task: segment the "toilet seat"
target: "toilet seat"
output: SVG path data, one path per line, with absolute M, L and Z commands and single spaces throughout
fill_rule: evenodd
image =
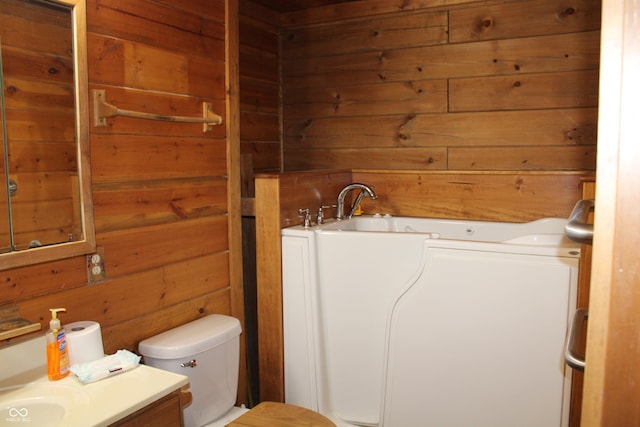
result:
M 302 425 L 310 427 L 336 427 L 335 424 L 321 414 L 305 408 L 293 405 L 276 402 L 263 402 L 255 407 L 227 425 L 227 427 L 298 427 Z

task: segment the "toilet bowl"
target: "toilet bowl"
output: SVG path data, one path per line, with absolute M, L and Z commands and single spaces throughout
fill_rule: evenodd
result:
M 294 419 L 302 423 L 298 425 L 330 427 L 335 425 L 320 414 L 307 409 L 281 403 L 264 402 L 250 411 L 243 407 L 235 407 L 238 381 L 239 361 L 239 337 L 241 330 L 240 322 L 233 317 L 217 314 L 212 314 L 146 339 L 139 343 L 138 349 L 147 365 L 188 376 L 193 400 L 184 410 L 184 427 L 224 427 L 238 419 L 244 420 L 242 426 L 271 426 L 282 425 L 283 419 Z

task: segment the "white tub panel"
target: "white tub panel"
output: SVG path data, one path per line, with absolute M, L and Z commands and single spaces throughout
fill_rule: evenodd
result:
M 283 316 L 286 326 L 284 330 L 284 352 L 287 356 L 284 361 L 285 379 L 285 402 L 318 411 L 315 350 L 314 341 L 317 336 L 314 327 L 317 323 L 312 317 L 316 310 L 312 305 L 316 302 L 312 297 L 315 282 L 315 266 L 311 261 L 315 256 L 313 241 L 309 239 L 312 233 L 304 233 L 299 237 L 286 237 L 282 239 L 283 269 L 283 299 Z
M 438 248 L 429 248 L 425 271 L 407 293 L 402 296 L 394 307 L 390 331 L 388 377 L 384 422 L 385 427 L 413 427 L 419 419 L 421 426 L 474 427 L 546 427 L 567 425 L 570 391 L 570 369 L 566 368 L 562 356 L 566 324 L 575 304 L 577 259 L 568 259 Z
M 359 239 L 345 239 L 342 233 L 323 233 L 318 236 L 319 269 L 322 273 L 322 286 L 320 290 L 320 302 L 324 332 L 323 351 L 327 359 L 327 393 L 330 398 L 327 404 L 338 417 L 354 423 L 369 424 L 378 424 L 381 408 L 386 323 L 388 316 L 389 303 L 393 297 L 419 269 L 423 246 L 422 240 L 410 235 L 377 235 L 361 234 Z
M 309 229 L 294 227 L 283 230 L 283 277 L 286 402 L 314 409 L 331 418 L 340 427 L 367 425 L 386 427 L 421 426 L 567 426 L 570 377 L 566 379 L 561 349 L 570 311 L 575 303 L 579 246 L 551 236 L 562 232 L 560 220 L 543 220 L 515 227 L 507 224 L 509 243 L 487 237 L 485 227 L 494 228 L 501 224 L 398 218 L 393 221 L 404 229 L 382 231 L 380 218 L 365 218 L 359 221 L 348 220 Z M 486 241 L 452 240 L 441 237 L 449 226 Z M 425 233 L 408 233 L 407 225 L 428 227 L 429 232 L 442 233 L 439 239 Z M 515 354 L 524 354 L 524 360 L 514 364 Z M 473 420 L 464 417 L 470 407 Z M 378 230 L 372 231 L 344 231 L 350 229 Z M 466 232 L 473 225 L 473 233 Z

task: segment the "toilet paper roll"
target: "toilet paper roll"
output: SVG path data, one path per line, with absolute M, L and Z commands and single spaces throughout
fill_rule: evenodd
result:
M 99 359 L 104 357 L 104 352 L 100 324 L 93 321 L 80 321 L 65 325 L 70 365 L 89 362 Z

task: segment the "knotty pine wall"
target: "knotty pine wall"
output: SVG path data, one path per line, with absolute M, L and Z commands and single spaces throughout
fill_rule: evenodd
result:
M 237 2 L 221 0 L 138 0 L 134 2 L 115 0 L 87 0 L 89 89 L 105 89 L 107 101 L 121 108 L 172 115 L 201 116 L 202 101 L 212 102 L 216 112 L 225 118 L 225 124 L 208 133 L 202 133 L 202 125 L 152 121 L 119 117 L 108 120 L 106 128 L 91 127 L 91 172 L 97 244 L 103 252 L 107 276 L 104 281 L 88 285 L 85 256 L 0 272 L 0 305 L 17 304 L 22 317 L 48 325 L 48 307 L 67 307 L 67 313 L 60 315 L 63 323 L 81 320 L 95 320 L 101 323 L 105 350 L 109 354 L 121 348 L 135 350 L 142 339 L 211 313 L 231 314 L 243 320 L 239 210 L 239 146 L 237 124 L 237 85 L 235 64 L 237 60 Z M 244 363 L 241 363 L 240 400 L 244 399 Z M 229 86 L 230 96 L 225 96 L 225 86 Z
M 254 180 L 254 173 L 279 171 L 281 163 L 280 118 L 280 87 L 278 29 L 279 16 L 275 11 L 259 6 L 248 0 L 239 0 L 239 73 L 240 95 L 240 132 L 242 191 L 243 200 L 242 213 L 243 269 L 247 355 L 247 365 L 250 372 L 250 401 L 257 403 L 260 399 L 260 387 L 258 355 L 258 292 L 256 278 L 256 222 L 254 208 L 255 193 Z
M 239 52 L 241 131 L 241 150 L 243 158 L 247 163 L 247 181 L 251 181 L 252 173 L 280 171 L 281 167 L 280 108 L 279 38 L 278 38 L 280 15 L 273 11 L 260 6 L 248 0 L 240 0 L 240 48 Z M 253 191 L 250 187 L 244 195 L 253 196 Z
M 393 2 L 370 0 L 285 15 L 281 40 L 283 99 L 283 147 L 284 169 L 288 171 L 330 168 L 355 168 L 424 170 L 595 170 L 599 50 L 600 0 L 450 1 L 407 1 L 398 6 Z

